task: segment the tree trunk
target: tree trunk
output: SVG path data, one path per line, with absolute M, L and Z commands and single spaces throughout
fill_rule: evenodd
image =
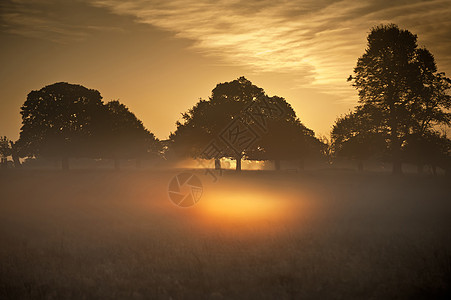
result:
M 1 158 L 1 168 L 3 169 L 7 168 L 7 159 L 5 158 Z
M 15 143 L 11 141 L 10 140 L 11 151 L 11 155 L 14 163 L 14 167 L 17 168 L 21 168 L 22 166 L 20 162 L 20 161 L 17 148 Z
M 22 166 L 19 158 L 17 154 L 15 153 L 13 153 L 12 157 L 13 159 L 15 169 L 16 168 L 21 168 Z
M 62 170 L 66 171 L 69 170 L 69 158 L 67 157 L 63 157 L 62 160 Z
M 389 119 L 389 123 L 391 126 L 390 140 L 391 151 L 393 162 L 393 166 L 392 173 L 395 175 L 402 175 L 401 147 L 402 142 L 398 136 L 398 124 L 396 107 L 394 103 L 396 96 L 395 94 L 390 94 L 389 99 L 390 97 L 389 114 L 390 114 Z
M 277 170 L 278 172 L 281 168 L 281 165 L 280 160 L 276 159 L 274 162 L 276 172 Z
M 363 161 L 361 160 L 358 161 L 358 166 L 357 167 L 359 172 L 363 172 L 363 166 L 364 168 L 363 163 Z
M 401 142 L 397 137 L 392 139 L 392 149 L 393 165 L 393 169 L 392 171 L 394 175 L 402 175 L 402 169 L 401 150 Z
M 221 170 L 221 162 L 219 158 L 215 158 L 215 170 Z
M 236 171 L 240 172 L 241 170 L 241 156 L 237 156 L 236 159 Z
M 120 159 L 116 158 L 114 158 L 114 169 L 116 170 L 120 170 Z

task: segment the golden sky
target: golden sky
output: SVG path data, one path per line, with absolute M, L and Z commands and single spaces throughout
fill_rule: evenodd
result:
M 0 134 L 16 140 L 20 126 L 20 107 L 29 92 L 59 81 L 75 83 L 99 90 L 106 101 L 118 99 L 129 107 L 157 137 L 164 139 L 173 131 L 180 114 L 195 104 L 200 97 L 207 98 L 217 83 L 228 81 L 244 76 L 270 94 L 286 98 L 292 105 L 303 123 L 318 134 L 328 134 L 336 117 L 348 111 L 357 103 L 357 93 L 346 80 L 365 48 L 367 35 L 373 26 L 392 22 L 419 35 L 419 46 L 425 46 L 435 55 L 439 70 L 451 75 L 451 0 L 410 1 L 398 0 L 383 1 L 319 0 L 289 1 L 258 0 L 253 1 L 129 0 L 1 0 L 0 6 Z

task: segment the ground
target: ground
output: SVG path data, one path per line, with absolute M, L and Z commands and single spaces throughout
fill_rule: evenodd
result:
M 142 170 L 138 171 L 76 170 L 65 172 L 54 170 L 2 170 L 0 176 L 0 299 L 200 299 L 206 298 L 283 299 L 443 299 L 451 297 L 451 184 L 447 178 L 409 175 L 400 178 L 380 173 L 358 173 L 350 171 L 305 171 L 300 173 L 264 171 L 225 172 L 216 182 L 202 172 L 197 173 L 204 187 L 200 201 L 192 208 L 180 208 L 171 203 L 167 195 L 167 185 L 171 178 L 183 170 Z

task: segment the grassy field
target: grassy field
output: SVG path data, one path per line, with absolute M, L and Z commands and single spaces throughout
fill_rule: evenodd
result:
M 268 171 L 227 172 L 214 184 L 209 176 L 198 173 L 205 187 L 200 202 L 191 208 L 179 208 L 170 202 L 167 195 L 167 183 L 180 170 L 152 171 L 76 171 L 3 170 L 0 174 L 0 299 L 225 299 L 236 298 L 253 299 L 449 299 L 451 295 L 451 183 L 444 178 L 406 176 L 400 179 L 384 174 L 335 171 L 313 171 L 302 173 L 275 173 Z

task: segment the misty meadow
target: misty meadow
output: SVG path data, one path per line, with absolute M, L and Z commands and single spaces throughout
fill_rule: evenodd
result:
M 211 28 L 195 26 L 176 6 L 167 9 L 162 2 L 151 9 L 140 3 L 120 5 L 111 0 L 56 7 L 86 12 L 76 27 L 70 17 L 63 23 L 57 18 L 51 24 L 39 18 L 49 3 L 25 6 L 25 2 L 8 1 L 0 5 L 4 33 L 10 39 L 17 35 L 29 42 L 30 34 L 39 41 L 48 39 L 64 48 L 76 37 L 81 46 L 90 35 L 84 29 L 113 36 L 126 32 L 98 24 L 83 27 L 92 13 L 105 23 L 112 22 L 103 15 L 120 19 L 124 28 L 132 27 L 134 34 L 148 33 L 149 27 L 178 33 L 173 40 L 165 40 L 163 32 L 150 34 L 159 43 L 178 43 L 182 37 L 198 42 L 190 50 L 204 47 L 205 60 L 209 51 L 227 56 L 234 75 L 223 81 L 226 72 L 218 62 L 216 83 L 210 86 L 213 74 L 198 79 L 199 86 L 187 86 L 174 75 L 174 82 L 142 81 L 145 76 L 136 72 L 116 83 L 107 68 L 126 70 L 147 64 L 138 53 L 104 69 L 98 68 L 98 78 L 110 78 L 101 91 L 79 81 L 94 82 L 88 72 L 77 78 L 68 61 L 59 64 L 66 74 L 44 75 L 33 86 L 46 79 L 53 83 L 28 90 L 17 106 L 19 113 L 0 122 L 0 299 L 448 299 L 451 295 L 451 143 L 448 136 L 451 123 L 451 81 L 439 67 L 443 50 L 438 60 L 413 32 L 392 23 L 367 28 L 365 45 L 353 59 L 354 63 L 347 66 L 351 75 L 339 77 L 341 66 L 330 72 L 329 60 L 316 54 L 300 58 L 286 45 L 317 51 L 311 44 L 290 39 L 290 16 L 276 4 L 272 11 L 262 7 L 254 15 L 271 11 L 287 24 L 285 28 L 266 22 L 268 37 L 242 20 L 235 7 L 218 4 L 236 14 L 235 23 L 225 26 L 231 35 L 215 33 L 223 24 Z M 157 56 L 168 64 L 148 71 L 153 74 L 172 74 L 201 59 L 191 57 L 182 63 L 180 54 L 167 45 Z M 130 82 L 155 93 L 153 100 L 129 102 L 121 97 L 127 89 L 137 99 Z M 292 92 L 303 89 L 312 95 L 300 105 L 298 99 L 291 101 Z M 333 43 L 346 59 L 354 46 L 350 37 L 349 46 Z M 345 109 L 341 109 L 349 89 L 359 98 Z M 267 50 L 259 42 L 273 36 L 274 49 Z M 239 24 L 248 29 L 250 36 L 232 34 Z M 18 15 L 30 23 L 10 30 Z M 115 56 L 104 52 L 94 61 L 105 62 Z M 55 50 L 36 41 L 36 56 L 42 49 Z M 211 6 L 199 3 L 208 20 Z M 12 84 L 7 90 L 19 94 L 24 90 Z M 336 118 L 330 126 L 323 121 L 328 114 Z M 312 8 L 311 21 L 320 20 L 317 10 Z M 311 40 L 320 43 L 317 35 L 334 33 L 319 31 Z M 287 75 L 301 74 L 298 83 Z M 59 15 L 59 10 L 48 10 L 47 15 Z M 12 102 L 1 102 L 7 112 Z M 314 115 L 308 108 L 321 107 Z M 20 119 L 20 131 L 12 133 Z M 48 30 L 61 23 L 63 29 Z M 336 80 L 348 84 L 346 91 Z M 84 52 L 87 59 L 95 50 Z M 248 78 L 258 78 L 258 86 Z M 327 128 L 328 132 L 319 132 L 316 128 Z M 244 55 L 243 48 L 255 54 Z M 350 6 L 349 11 L 365 8 Z M 220 17 L 212 13 L 210 21 Z M 160 9 L 167 16 L 161 20 Z M 334 3 L 319 12 L 335 7 Z M 219 35 L 217 44 L 210 41 Z M 185 74 L 187 82 L 194 78 Z M 284 58 L 291 53 L 293 60 Z

